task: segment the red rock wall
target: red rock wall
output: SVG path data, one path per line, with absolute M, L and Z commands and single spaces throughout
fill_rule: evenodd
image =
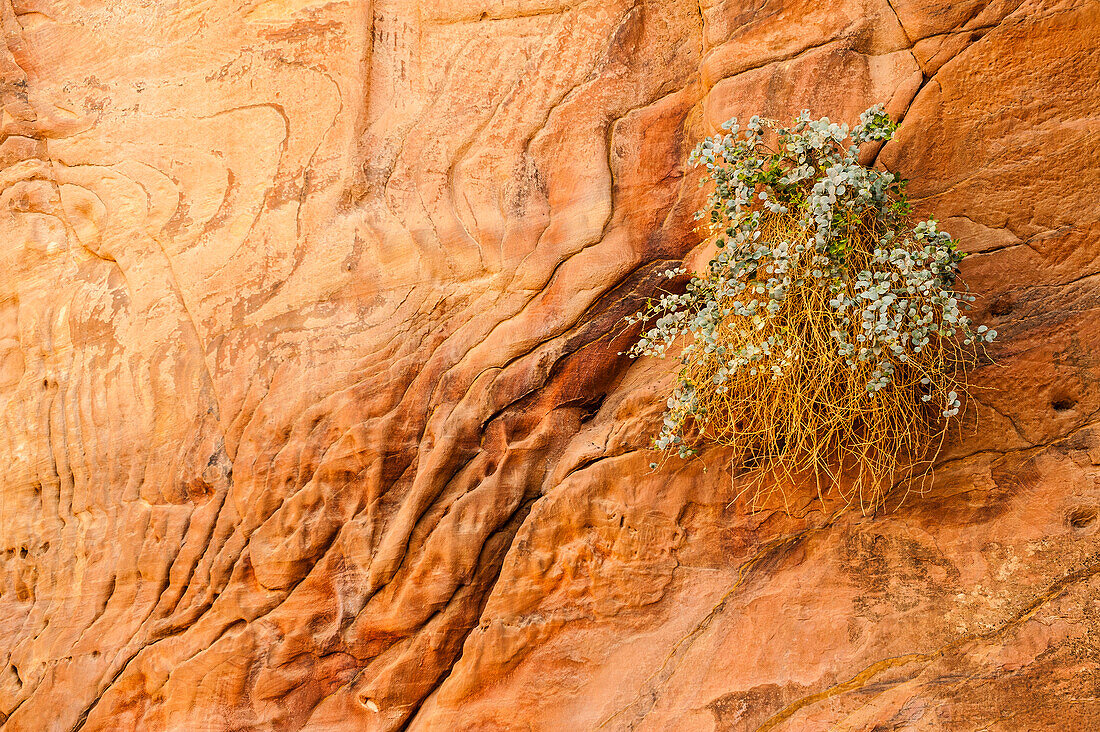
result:
M 1100 5 L 1094 0 L 1025 2 L 569 0 L 184 0 L 2 0 L 0 74 L 0 710 L 3 730 L 891 730 L 1085 730 L 1100 727 L 1100 308 Z M 944 455 L 929 493 L 884 516 L 802 502 L 749 515 L 734 497 L 727 456 L 718 451 L 650 473 L 646 444 L 660 413 L 671 364 L 624 361 L 621 318 L 655 287 L 654 272 L 692 251 L 698 190 L 684 162 L 690 146 L 731 115 L 816 113 L 848 120 L 878 100 L 903 124 L 877 162 L 909 178 L 920 213 L 938 216 L 971 253 L 963 272 L 979 297 L 975 314 L 1001 331 L 961 435 Z

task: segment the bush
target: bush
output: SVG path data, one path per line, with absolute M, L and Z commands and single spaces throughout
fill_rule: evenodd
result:
M 647 324 L 629 355 L 665 356 L 671 346 L 682 343 L 678 378 L 654 447 L 686 457 L 694 454 L 699 439 L 732 446 L 736 462 L 754 468 L 755 498 L 765 485 L 782 486 L 812 475 L 821 496 L 822 478 L 865 509 L 877 505 L 900 477 L 927 475 L 966 393 L 965 368 L 996 332 L 974 325 L 964 313 L 973 297 L 958 293 L 957 266 L 964 255 L 932 219 L 912 225 L 903 179 L 859 164 L 856 157 L 863 143 L 889 140 L 896 127 L 879 105 L 865 111 L 853 129 L 802 113 L 790 129 L 754 116 L 741 131 L 736 118 L 723 125 L 724 133 L 704 140 L 692 153 L 692 163 L 705 169 L 703 183 L 713 185 L 706 207 L 707 234 L 717 251 L 704 272 L 691 275 L 683 294 L 666 293 L 630 320 Z M 679 269 L 664 272 L 671 279 L 687 273 Z

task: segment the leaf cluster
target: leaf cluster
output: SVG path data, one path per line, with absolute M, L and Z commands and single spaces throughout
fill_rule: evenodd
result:
M 724 125 L 722 133 L 701 141 L 690 160 L 704 169 L 703 184 L 710 187 L 705 208 L 697 214 L 716 250 L 703 272 L 693 273 L 683 293 L 667 292 L 629 320 L 646 324 L 630 355 L 663 356 L 677 345 L 681 364 L 654 447 L 686 457 L 695 454 L 699 440 L 729 444 L 743 463 L 756 466 L 757 488 L 768 474 L 789 480 L 808 473 L 847 486 L 847 496 L 873 506 L 899 475 L 930 464 L 944 440 L 949 420 L 959 414 L 965 392 L 965 371 L 981 344 L 991 342 L 997 333 L 972 323 L 965 313 L 974 297 L 957 291 L 958 265 L 964 255 L 933 219 L 912 224 L 905 182 L 892 173 L 863 166 L 857 161 L 861 145 L 890 140 L 896 127 L 879 105 L 866 110 L 853 128 L 802 113 L 789 128 L 755 116 L 742 128 L 735 118 Z M 679 269 L 665 272 L 671 278 L 685 273 Z

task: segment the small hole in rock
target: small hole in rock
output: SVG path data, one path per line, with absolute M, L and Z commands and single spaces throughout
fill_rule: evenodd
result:
M 1097 517 L 1097 509 L 1093 507 L 1079 507 L 1067 513 L 1066 522 L 1069 527 L 1075 529 L 1084 529 L 1094 523 Z
M 1071 410 L 1076 404 L 1076 400 L 1066 397 L 1054 399 L 1051 403 L 1052 408 L 1057 412 L 1063 412 Z
M 1010 299 L 1006 298 L 1000 298 L 991 305 L 990 312 L 991 315 L 999 317 L 1007 315 L 1012 311 L 1014 303 Z

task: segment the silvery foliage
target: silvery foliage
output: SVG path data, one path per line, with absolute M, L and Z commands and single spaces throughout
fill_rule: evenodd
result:
M 856 161 L 861 144 L 889 140 L 896 128 L 879 104 L 863 112 L 855 128 L 802 112 L 792 128 L 776 127 L 778 152 L 764 146 L 766 121 L 754 115 L 742 129 L 735 117 L 723 125 L 725 132 L 700 142 L 689 161 L 706 169 L 703 181 L 715 184 L 707 202 L 710 231 L 719 250 L 705 273 L 692 276 L 682 294 L 666 293 L 629 321 L 650 323 L 628 355 L 663 356 L 679 335 L 691 335 L 680 356 L 684 365 L 699 357 L 721 360 L 711 386 L 720 394 L 732 374 L 744 368 L 754 377 L 766 362 L 774 381 L 787 369 L 798 368 L 796 351 L 778 335 L 739 341 L 746 344 L 734 351 L 719 336 L 719 327 L 732 322 L 742 336 L 764 329 L 768 320 L 779 316 L 784 299 L 794 285 L 828 287 L 837 328 L 832 331 L 837 357 L 854 370 L 858 361 L 874 365 L 866 387 L 868 394 L 890 388 L 896 368 L 938 338 L 960 338 L 966 346 L 995 339 L 996 332 L 973 324 L 963 312 L 975 298 L 954 292 L 957 264 L 963 257 L 949 234 L 938 229 L 935 220 L 922 221 L 909 229 L 903 184 L 893 173 L 866 168 Z M 684 441 L 685 423 L 702 414 L 698 386 L 681 373 L 653 446 L 661 450 L 676 449 L 682 458 L 695 453 Z M 846 267 L 846 244 L 837 223 L 868 213 L 873 211 L 883 233 L 873 253 L 873 268 L 853 272 Z M 801 205 L 805 235 L 796 241 L 771 241 L 761 235 L 765 212 L 787 214 L 789 205 Z M 944 418 L 955 416 L 962 406 L 957 394 L 951 391 L 941 409 Z M 663 272 L 670 279 L 687 273 L 679 267 Z M 853 321 L 860 325 L 854 342 L 851 337 Z M 812 284 L 795 274 L 809 271 Z

